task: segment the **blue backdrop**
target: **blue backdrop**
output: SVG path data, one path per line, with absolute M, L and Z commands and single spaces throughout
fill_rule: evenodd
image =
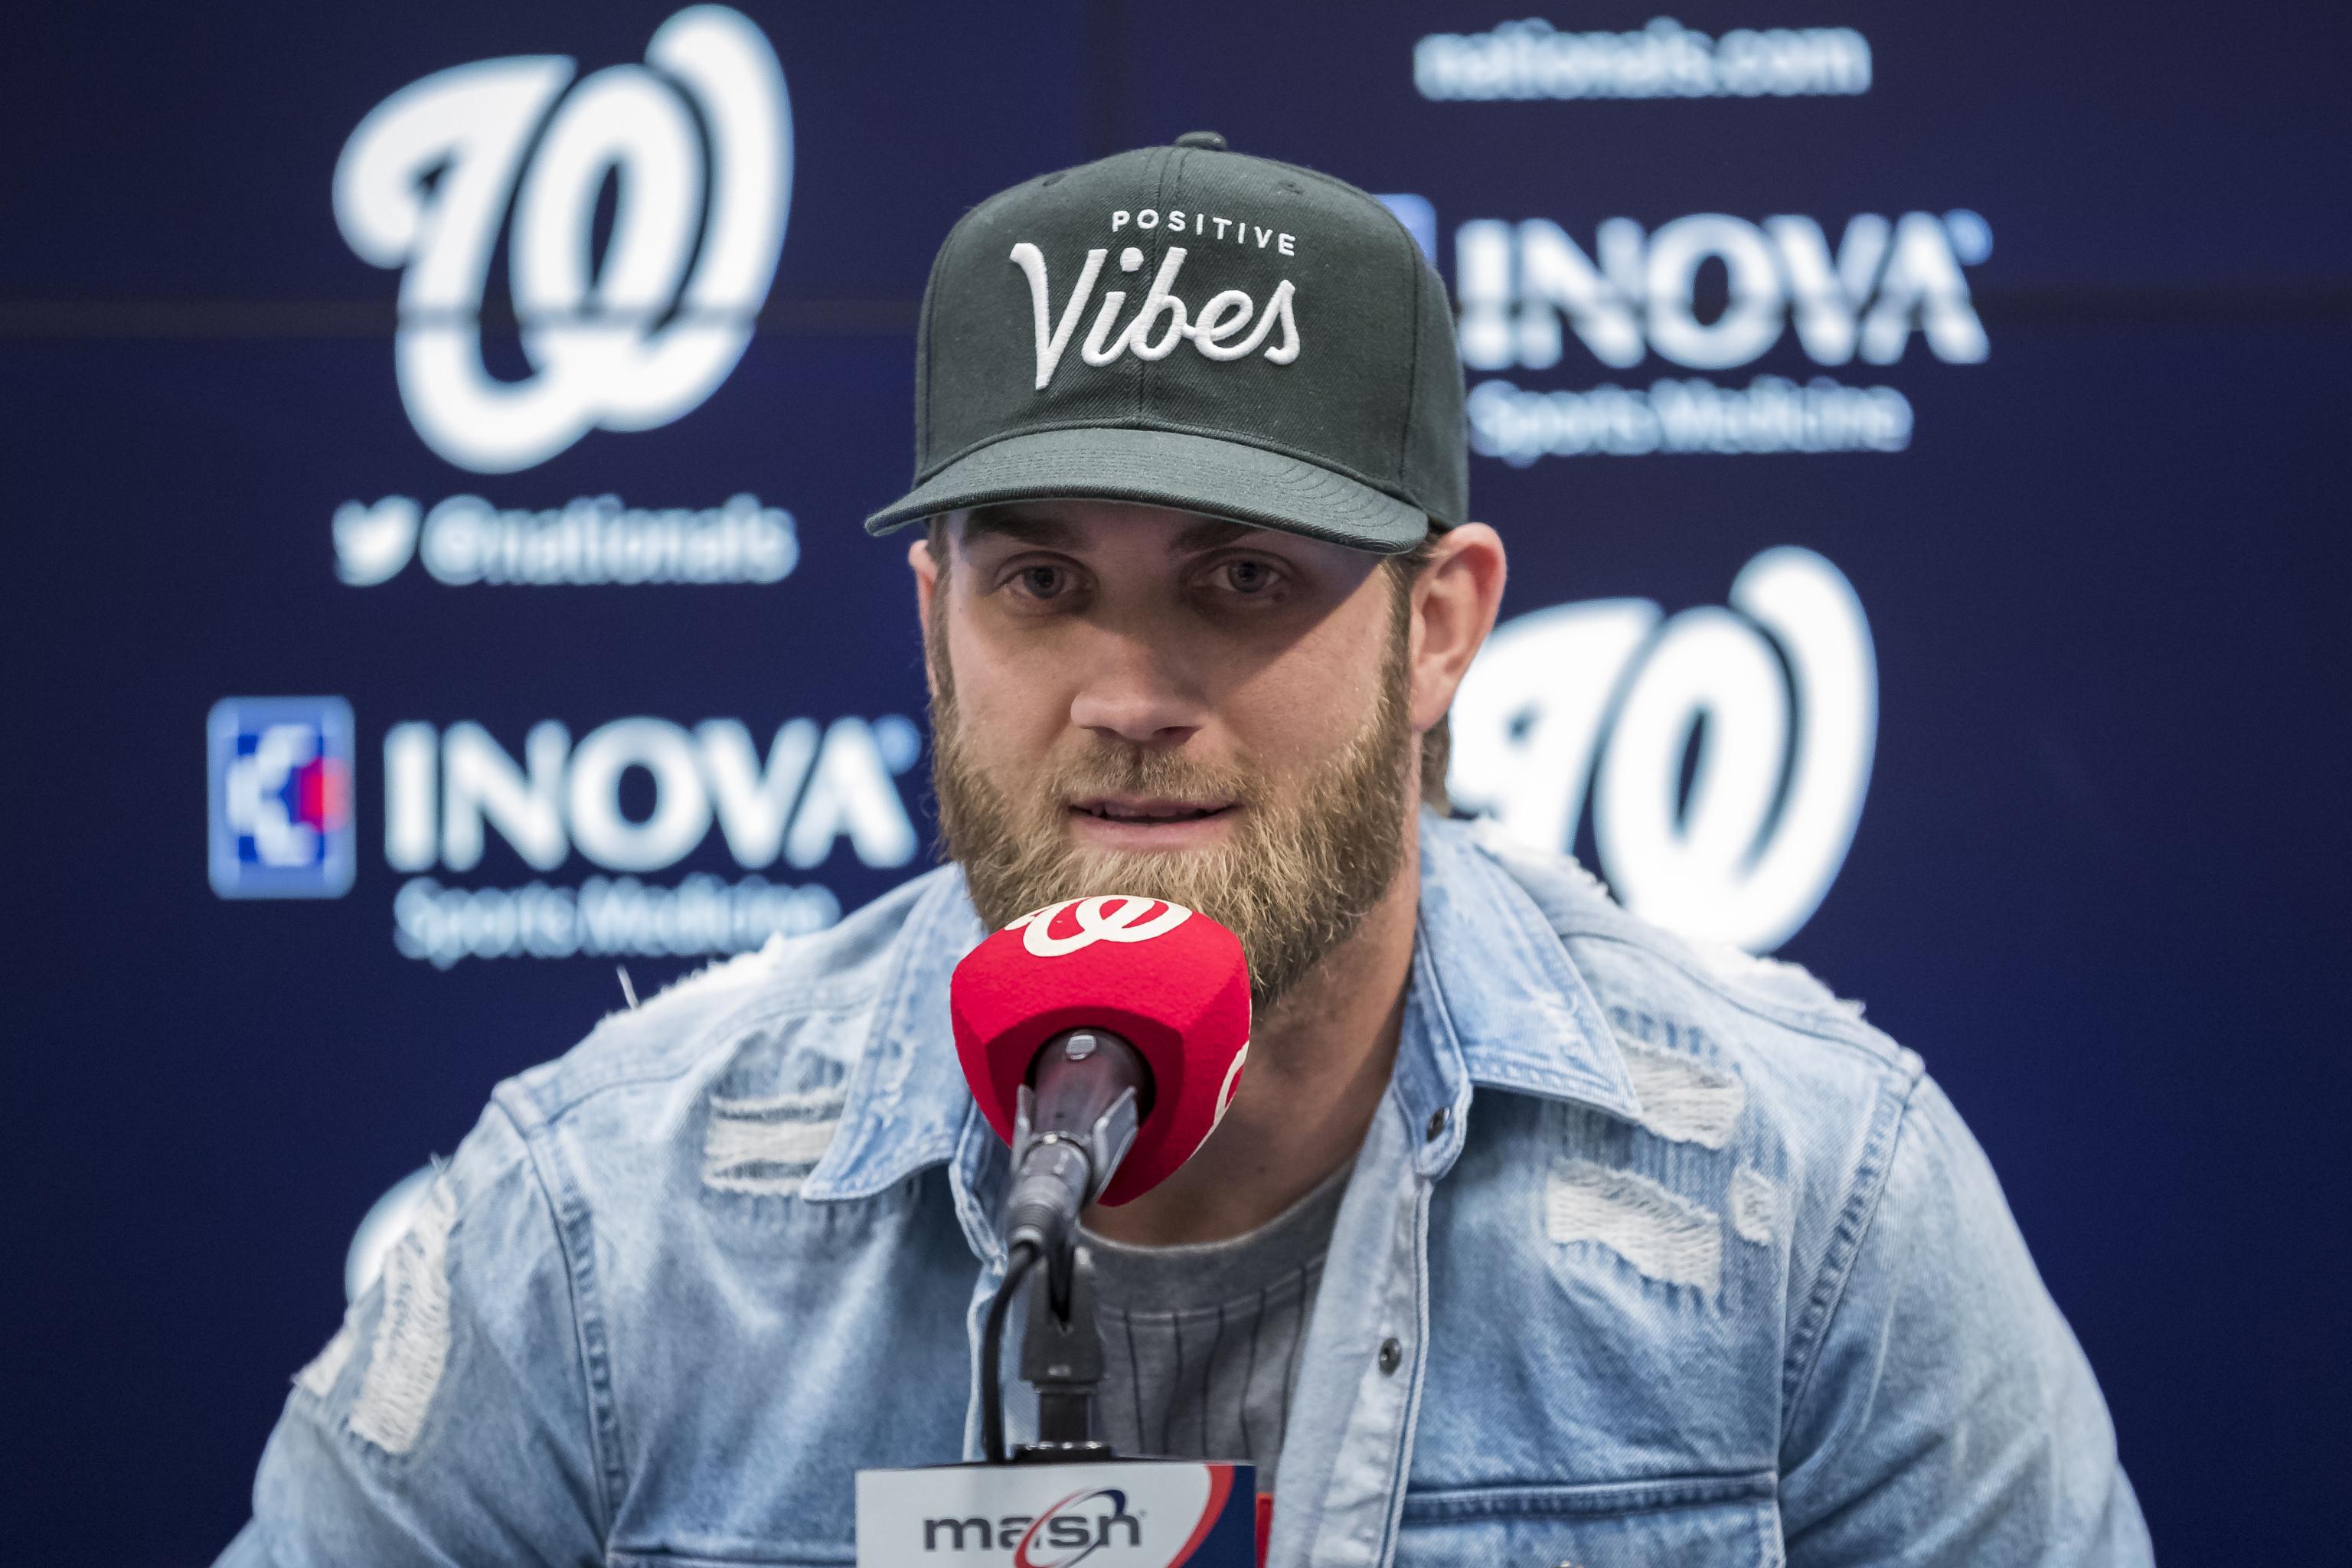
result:
M 466 1131 L 496 1079 L 563 1050 L 606 1010 L 721 953 L 822 924 L 929 862 L 919 656 L 900 550 L 857 527 L 907 477 L 914 312 L 934 246 L 967 205 L 1024 175 L 1199 127 L 1389 195 L 1454 288 L 1473 390 L 1473 505 L 1511 544 L 1508 625 L 1463 699 L 1457 794 L 1529 837 L 1574 847 L 1645 913 L 1811 966 L 1927 1058 L 1989 1148 L 2047 1280 L 2098 1370 L 2158 1543 L 2169 1562 L 2344 1562 L 2346 1090 L 2336 984 L 2347 953 L 2341 445 L 2352 322 L 2339 12 L 2168 6 L 2098 17 L 2033 7 L 1594 6 L 1531 21 L 1453 5 L 1064 3 L 1001 16 L 975 7 L 67 7 L 21 18 L 0 77 L 0 364 L 11 684 L 9 1554 L 200 1563 L 231 1535 L 288 1379 L 335 1327 L 371 1205 Z

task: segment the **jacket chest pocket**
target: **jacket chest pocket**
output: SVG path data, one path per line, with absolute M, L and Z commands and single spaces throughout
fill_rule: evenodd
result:
M 1633 1568 L 1671 1563 L 1678 1568 L 1782 1568 L 1785 1559 L 1775 1497 L 1775 1477 L 1766 1474 L 1612 1485 L 1502 1487 L 1408 1493 L 1403 1507 L 1394 1568 Z

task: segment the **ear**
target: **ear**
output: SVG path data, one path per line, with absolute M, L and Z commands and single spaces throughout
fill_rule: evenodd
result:
M 923 627 L 928 630 L 938 584 L 938 564 L 930 551 L 927 537 L 918 535 L 909 544 L 908 561 L 914 576 L 917 591 L 919 617 Z
M 937 676 L 930 668 L 929 656 L 932 617 L 945 608 L 938 603 L 939 577 L 938 563 L 931 553 L 927 537 L 919 536 L 909 544 L 908 560 L 914 578 L 917 596 L 919 622 L 923 634 L 927 683 L 937 696 Z
M 1507 561 L 1503 542 L 1491 526 L 1467 522 L 1440 535 L 1412 589 L 1412 726 L 1417 734 L 1425 731 L 1444 718 L 1464 675 L 1494 626 L 1506 583 Z

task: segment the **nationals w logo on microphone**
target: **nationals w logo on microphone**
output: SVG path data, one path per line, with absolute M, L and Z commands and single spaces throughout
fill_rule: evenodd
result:
M 1045 958 L 1066 956 L 1105 941 L 1125 943 L 1147 942 L 1173 931 L 1192 916 L 1191 909 L 1167 901 L 1124 895 L 1107 895 L 1059 901 L 1009 922 L 1006 931 L 1021 930 L 1024 949 L 1034 956 Z M 1064 929 L 1057 935 L 1057 921 Z
M 776 57 L 761 31 L 735 10 L 704 4 L 677 13 L 654 33 L 644 66 L 618 65 L 591 73 L 557 104 L 576 67 L 552 55 L 485 60 L 437 72 L 394 93 L 362 121 L 345 145 L 333 180 L 336 217 L 348 244 L 372 265 L 404 268 L 395 344 L 396 378 L 411 421 L 430 447 L 452 463 L 481 472 L 515 472 L 555 456 L 595 426 L 622 432 L 654 428 L 692 411 L 721 384 L 746 350 L 778 264 L 790 196 L 792 142 L 788 93 Z M 530 378 L 511 383 L 492 375 L 482 359 L 480 318 L 490 260 L 511 205 L 510 285 Z M 618 187 L 610 238 L 599 267 L 593 242 L 599 195 L 609 174 Z

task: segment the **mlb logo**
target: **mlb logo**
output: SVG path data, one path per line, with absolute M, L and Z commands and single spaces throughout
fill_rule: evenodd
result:
M 351 889 L 355 872 L 355 836 L 352 799 L 354 726 L 350 705 L 340 698 L 224 699 L 212 709 L 208 721 L 210 880 L 222 898 L 321 898 L 341 896 Z

